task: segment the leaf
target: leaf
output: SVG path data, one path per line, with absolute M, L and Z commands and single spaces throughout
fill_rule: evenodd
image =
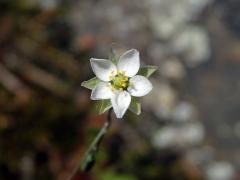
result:
M 100 81 L 98 78 L 95 77 L 87 81 L 82 82 L 81 85 L 82 86 L 91 90 L 95 88 L 96 86 Z
M 114 64 L 117 64 L 117 57 L 113 49 L 111 47 L 109 58 Z
M 142 114 L 141 113 L 141 104 L 138 98 L 134 97 L 132 97 L 131 103 L 129 107 L 129 110 L 134 113 L 138 115 Z
M 99 150 L 100 143 L 101 143 L 106 133 L 107 133 L 111 123 L 108 121 L 112 121 L 111 120 L 111 117 L 108 117 L 109 119 L 105 122 L 103 126 L 97 135 L 94 139 L 87 151 L 82 161 L 80 161 L 80 169 L 83 173 L 84 172 L 88 171 L 92 169 L 96 161 L 96 157 Z
M 144 66 L 146 67 L 141 67 L 138 73 L 138 75 L 141 75 L 147 77 L 147 78 L 151 76 L 158 68 L 157 66 Z
M 93 151 L 89 153 L 85 158 L 82 165 L 81 164 L 80 169 L 83 173 L 84 172 L 91 170 L 95 163 L 95 159 L 96 153 L 97 152 Z
M 112 107 L 111 101 L 109 100 L 99 100 L 101 101 L 97 101 L 95 105 L 95 109 L 94 107 L 96 113 L 98 114 L 102 114 L 108 110 Z

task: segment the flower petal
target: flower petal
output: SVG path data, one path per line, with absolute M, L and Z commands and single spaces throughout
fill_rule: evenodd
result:
M 92 91 L 91 95 L 91 99 L 93 100 L 97 100 L 110 99 L 112 97 L 113 93 L 111 89 L 110 84 L 105 82 L 100 82 Z
M 150 81 L 145 77 L 140 75 L 137 75 L 133 77 L 129 80 L 130 84 L 130 87 L 129 85 L 128 91 L 132 96 L 139 97 L 143 96 L 149 93 L 152 89 L 152 85 Z
M 136 49 L 132 49 L 127 51 L 122 55 L 121 55 L 117 65 L 118 70 L 123 71 L 125 71 L 127 76 L 130 77 L 132 77 L 137 74 L 138 71 L 140 67 L 140 64 L 139 53 Z
M 129 106 L 131 101 L 131 97 L 129 93 L 125 91 L 120 91 L 122 92 L 117 91 L 112 97 L 111 100 L 112 106 L 117 118 L 122 118 L 125 113 L 127 110 Z
M 93 70 L 93 71 L 98 78 L 103 81 L 110 81 L 110 76 L 112 76 L 116 75 L 117 71 L 117 68 L 116 67 L 110 60 L 100 59 L 91 58 L 90 60 L 91 66 Z

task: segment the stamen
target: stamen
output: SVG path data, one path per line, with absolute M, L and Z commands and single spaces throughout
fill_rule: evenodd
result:
M 122 91 L 127 89 L 129 85 L 129 79 L 126 75 L 126 71 L 121 72 L 121 71 L 118 70 L 116 75 L 111 77 L 110 79 L 112 80 L 110 81 L 112 88 L 113 88 L 117 90 Z

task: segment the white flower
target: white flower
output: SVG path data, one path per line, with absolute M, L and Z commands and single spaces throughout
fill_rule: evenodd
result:
M 101 82 L 97 84 L 97 86 L 92 90 L 91 97 L 92 100 L 100 100 L 111 99 L 112 106 L 117 118 L 122 118 L 125 113 L 129 107 L 131 100 L 131 96 L 138 97 L 144 96 L 149 93 L 152 89 L 152 85 L 150 81 L 145 77 L 137 74 L 139 70 L 140 66 L 139 52 L 135 49 L 131 49 L 122 54 L 119 59 L 116 65 L 111 61 L 103 59 L 99 59 L 91 58 L 90 61 L 93 71 L 97 77 Z

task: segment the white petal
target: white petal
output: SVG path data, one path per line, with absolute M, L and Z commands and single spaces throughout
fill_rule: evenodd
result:
M 150 81 L 145 77 L 143 76 L 137 75 L 133 77 L 129 80 L 130 84 L 130 87 L 129 85 L 128 91 L 132 96 L 139 97 L 143 96 L 149 93 L 152 89 L 152 85 Z
M 140 67 L 140 64 L 139 53 L 136 49 L 132 49 L 128 51 L 127 51 L 122 55 L 121 55 L 117 65 L 118 70 L 123 71 L 125 71 L 127 76 L 130 77 L 132 77 L 137 74 L 138 71 Z
M 112 97 L 113 93 L 111 89 L 110 84 L 105 82 L 100 82 L 92 91 L 91 95 L 91 99 L 94 100 L 110 99 Z
M 110 76 L 112 75 L 116 75 L 117 71 L 116 67 L 110 60 L 100 59 L 91 58 L 90 60 L 91 66 L 93 70 L 93 71 L 98 78 L 103 81 L 110 81 Z
M 117 118 L 122 118 L 123 116 L 127 110 L 129 106 L 131 101 L 131 97 L 129 93 L 125 91 L 121 91 L 123 92 L 117 92 L 112 96 L 111 101 L 113 108 L 113 109 L 115 113 Z

